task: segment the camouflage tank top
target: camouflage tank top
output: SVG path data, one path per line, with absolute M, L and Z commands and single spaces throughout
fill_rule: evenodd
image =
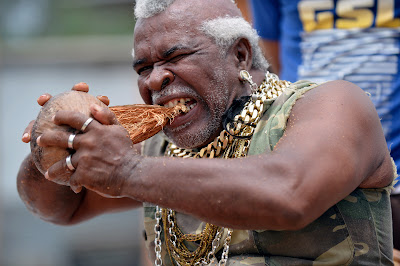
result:
M 227 265 L 393 265 L 392 258 L 392 234 L 391 213 L 389 197 L 391 186 L 378 189 L 362 189 L 358 188 L 340 202 L 333 206 L 313 222 L 301 230 L 293 231 L 249 230 L 233 230 Z M 274 100 L 267 100 L 263 106 L 269 106 L 265 112 L 254 133 L 248 155 L 253 155 L 272 152 L 275 146 L 284 133 L 291 109 L 295 103 L 303 94 L 318 85 L 304 81 L 300 81 L 293 84 L 280 96 Z M 155 205 L 144 203 L 144 221 L 146 233 L 146 242 L 151 259 L 155 261 L 154 243 Z M 177 218 L 178 225 L 183 233 L 201 233 L 206 223 L 184 214 L 178 213 Z M 157 135 L 144 144 L 143 153 L 149 156 L 162 156 L 166 146 L 166 142 L 161 135 Z M 162 248 L 163 265 L 174 265 L 163 243 Z M 195 250 L 197 246 L 191 242 L 187 248 Z M 221 253 L 222 244 L 219 248 L 219 256 Z

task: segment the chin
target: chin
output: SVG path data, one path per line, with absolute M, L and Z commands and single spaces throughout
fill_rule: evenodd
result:
M 176 145 L 181 148 L 190 149 L 199 148 L 205 146 L 213 140 L 219 134 L 222 129 L 221 127 L 212 126 L 206 125 L 208 126 L 198 126 L 191 122 L 186 123 L 186 124 L 176 128 L 171 128 L 167 126 L 164 129 L 164 133 L 172 143 Z M 215 125 L 215 123 L 212 124 Z

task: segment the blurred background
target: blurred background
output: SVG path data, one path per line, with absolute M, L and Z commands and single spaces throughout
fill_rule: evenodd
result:
M 0 151 L 0 266 L 30 266 L 129 265 L 145 265 L 141 258 L 142 250 L 142 210 L 102 216 L 88 222 L 76 226 L 68 227 L 57 226 L 44 222 L 30 213 L 17 195 L 15 178 L 20 164 L 29 151 L 29 146 L 21 141 L 22 133 L 29 122 L 35 118 L 40 109 L 35 100 L 43 93 L 48 92 L 54 95 L 70 89 L 74 84 L 82 81 L 88 83 L 92 94 L 109 96 L 112 105 L 142 103 L 136 85 L 136 75 L 132 68 L 131 53 L 135 20 L 133 14 L 134 0 L 0 0 L 0 106 L 1 110 Z

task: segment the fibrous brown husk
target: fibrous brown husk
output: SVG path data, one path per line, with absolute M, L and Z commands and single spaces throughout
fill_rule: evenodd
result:
M 51 165 L 65 158 L 74 151 L 68 149 L 64 149 L 59 147 L 38 147 L 36 140 L 43 132 L 50 129 L 74 133 L 80 133 L 76 130 L 68 126 L 59 126 L 54 124 L 52 120 L 57 111 L 62 110 L 77 111 L 91 117 L 90 106 L 93 103 L 106 107 L 103 103 L 95 97 L 87 93 L 76 91 L 70 91 L 53 96 L 42 108 L 38 115 L 31 132 L 31 153 L 36 166 L 40 172 L 44 174 Z M 138 104 L 136 105 L 130 105 L 109 107 L 112 112 L 114 112 L 119 122 L 128 132 L 133 143 L 138 143 L 156 134 L 170 121 L 181 112 L 187 109 L 182 104 L 172 108 L 168 108 L 160 106 Z
M 136 105 L 132 105 L 118 106 L 110 107 L 110 109 L 116 116 L 118 120 L 130 134 L 130 137 L 133 143 L 138 143 L 143 141 L 151 137 L 156 134 L 170 121 L 178 114 L 185 111 L 186 107 L 183 105 L 179 105 L 171 108 L 161 107 L 163 106 L 149 105 L 138 104 Z

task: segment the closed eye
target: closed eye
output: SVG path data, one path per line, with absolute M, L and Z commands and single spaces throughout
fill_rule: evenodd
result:
M 167 61 L 170 62 L 174 63 L 182 59 L 187 55 L 185 54 L 180 54 L 182 55 L 175 56 L 172 58 Z
M 196 52 L 191 52 L 193 53 L 186 53 L 177 55 L 168 60 L 168 62 L 174 63 L 177 62 L 182 59 L 186 57 L 195 53 Z
M 151 70 L 153 67 L 151 66 L 147 66 L 143 67 L 137 70 L 138 75 L 146 74 L 144 72 Z

